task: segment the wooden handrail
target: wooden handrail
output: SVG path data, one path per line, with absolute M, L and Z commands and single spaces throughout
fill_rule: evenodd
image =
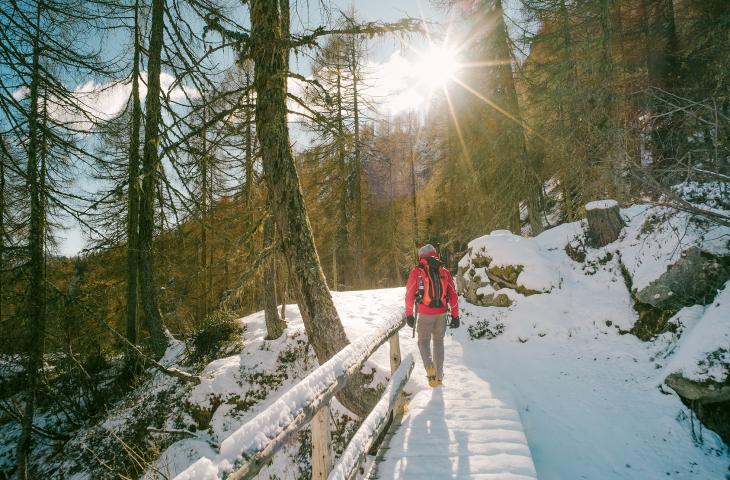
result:
M 359 428 L 340 457 L 339 462 L 329 474 L 328 480 L 345 480 L 353 477 L 362 462 L 373 445 L 393 419 L 400 408 L 400 404 L 403 389 L 408 381 L 414 366 L 413 354 L 409 354 L 393 374 L 381 399 Z
M 329 420 L 329 402 L 346 384 L 348 379 L 361 368 L 370 356 L 386 341 L 390 340 L 392 374 L 401 365 L 398 332 L 405 322 L 401 315 L 387 319 L 381 330 L 360 338 L 343 349 L 289 390 L 275 402 L 237 430 L 221 443 L 220 453 L 215 459 L 201 458 L 175 478 L 179 480 L 219 478 L 226 473 L 233 471 L 225 478 L 229 480 L 252 479 L 288 441 L 293 435 L 319 415 Z M 320 471 L 313 471 L 313 478 L 327 478 L 329 471 L 329 439 L 325 438 L 324 447 L 318 446 L 313 437 L 313 459 L 322 460 L 312 463 L 320 465 Z M 329 437 L 329 430 L 319 421 L 313 424 L 313 431 L 319 428 Z

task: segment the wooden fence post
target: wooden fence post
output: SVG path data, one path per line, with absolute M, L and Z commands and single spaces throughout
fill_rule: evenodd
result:
M 401 353 L 399 339 L 399 334 L 400 330 L 398 330 L 389 338 L 390 350 L 390 360 L 391 374 L 394 374 L 401 364 Z M 400 393 L 393 412 L 394 416 L 397 416 L 403 413 L 404 402 L 402 393 Z
M 331 439 L 330 416 L 330 404 L 328 402 L 318 410 L 313 419 L 311 424 L 312 442 L 312 479 L 319 480 L 324 480 L 328 478 L 331 467 L 331 454 L 330 447 Z
M 401 354 L 399 340 L 399 331 L 397 331 L 389 338 L 390 350 L 390 360 L 391 374 L 397 370 L 400 365 L 401 361 Z

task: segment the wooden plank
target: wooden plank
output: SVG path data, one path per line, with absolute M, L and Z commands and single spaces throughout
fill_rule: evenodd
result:
M 328 401 L 323 407 L 318 410 L 313 419 L 311 424 L 312 442 L 312 479 L 317 480 L 323 480 L 328 477 L 331 465 L 331 452 L 330 448 L 331 440 L 330 410 Z

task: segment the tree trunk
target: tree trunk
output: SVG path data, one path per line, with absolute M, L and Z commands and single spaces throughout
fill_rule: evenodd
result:
M 282 234 L 283 245 L 298 287 L 298 301 L 307 334 L 320 363 L 324 363 L 349 343 L 329 292 L 316 250 L 290 145 L 287 118 L 287 83 L 289 48 L 288 1 L 251 0 L 251 30 L 254 46 L 251 53 L 255 64 L 254 83 L 256 91 L 256 128 L 262 155 L 265 178 L 272 198 L 272 206 L 276 222 Z M 374 391 L 363 387 L 365 378 L 352 378 L 339 400 L 348 408 L 357 414 L 365 414 L 378 398 Z
M 29 246 L 31 276 L 28 293 L 29 333 L 29 356 L 25 374 L 26 400 L 17 447 L 18 479 L 25 480 L 29 478 L 29 457 L 38 381 L 43 360 L 46 321 L 45 258 L 44 246 L 45 228 L 42 194 L 40 186 L 38 157 L 39 135 L 38 117 L 40 72 L 40 21 L 44 2 L 38 1 L 36 12 L 36 22 L 33 42 L 32 73 L 30 91 L 30 110 L 28 114 L 28 128 L 29 132 L 28 145 L 27 186 L 30 197 Z
M 421 246 L 419 243 L 418 218 L 417 201 L 417 180 L 415 168 L 416 142 L 413 132 L 417 128 L 413 123 L 413 114 L 409 112 L 408 121 L 408 135 L 409 149 L 410 171 L 411 193 L 412 214 L 413 232 L 413 240 L 414 248 L 417 249 Z
M 353 84 L 353 114 L 354 126 L 353 149 L 354 175 L 354 190 L 355 240 L 354 263 L 356 284 L 358 288 L 364 288 L 364 276 L 363 259 L 365 255 L 364 251 L 362 207 L 361 162 L 360 127 L 358 90 L 359 60 L 357 56 L 357 35 L 352 35 L 350 62 L 351 73 Z
M 265 320 L 267 331 L 267 335 L 266 339 L 272 340 L 280 337 L 286 325 L 279 316 L 277 309 L 278 305 L 277 301 L 276 288 L 277 279 L 275 262 L 277 249 L 275 244 L 276 242 L 276 226 L 273 216 L 269 216 L 265 221 L 263 227 L 263 247 L 272 249 L 269 256 L 265 261 L 263 275 L 263 288 Z
M 496 30 L 497 40 L 501 58 L 505 63 L 499 67 L 504 98 L 503 103 L 505 109 L 513 118 L 509 119 L 502 115 L 501 122 L 507 133 L 507 139 L 509 144 L 504 146 L 512 150 L 512 156 L 521 168 L 518 174 L 522 181 L 532 235 L 537 235 L 543 231 L 540 203 L 539 199 L 542 186 L 534 160 L 529 155 L 526 143 L 522 117 L 519 105 L 511 61 L 513 57 L 511 45 L 504 19 L 504 13 L 502 1 L 498 0 L 495 2 L 498 25 Z M 517 218 L 519 223 L 519 205 L 517 205 Z M 518 230 L 515 234 L 521 234 Z
M 246 107 L 244 111 L 245 131 L 245 194 L 246 206 L 249 207 L 251 202 L 253 185 L 253 123 L 252 112 L 250 106 L 253 100 L 251 89 L 252 83 L 250 68 L 249 63 L 243 65 L 244 70 L 246 94 Z
M 200 290 L 199 296 L 200 304 L 200 319 L 205 319 L 209 312 L 208 263 L 208 241 L 207 237 L 209 222 L 208 213 L 209 207 L 208 202 L 209 190 L 210 186 L 208 182 L 208 157 L 206 137 L 207 133 L 204 127 L 201 134 L 202 152 L 200 161 L 201 173 L 201 200 L 200 204 L 201 214 L 200 218 L 201 238 L 200 272 L 202 277 L 199 281 L 198 287 Z M 202 114 L 202 122 L 205 126 L 206 118 L 206 107 L 203 105 Z
M 342 77 L 339 63 L 341 54 L 338 47 L 336 71 L 337 109 L 337 164 L 340 187 L 339 208 L 337 226 L 335 255 L 336 275 L 333 280 L 333 290 L 345 290 L 349 277 L 347 273 L 349 266 L 347 255 L 350 248 L 348 237 L 348 216 L 347 212 L 348 188 L 347 171 L 345 153 L 345 135 L 343 117 L 342 94 Z
M 139 3 L 135 2 L 135 22 L 133 34 L 134 53 L 132 71 L 132 111 L 130 135 L 128 176 L 127 249 L 127 313 L 126 336 L 131 344 L 137 344 L 137 305 L 138 283 L 139 243 L 139 138 L 142 112 L 139 90 L 139 77 L 140 49 L 141 51 L 139 24 Z M 138 357 L 135 353 L 129 351 L 130 359 Z
M 150 333 L 152 348 L 156 355 L 162 356 L 166 350 L 167 342 L 158 305 L 152 254 L 154 227 L 154 207 L 157 184 L 157 171 L 159 167 L 159 157 L 158 146 L 160 142 L 159 126 L 161 118 L 160 91 L 161 57 L 164 23 L 164 0 L 152 0 L 151 32 L 149 45 L 148 74 L 146 104 L 146 115 L 143 156 L 143 181 L 140 202 L 139 230 L 140 294 L 146 325 Z
M 4 221 L 5 217 L 5 163 L 6 159 L 4 157 L 5 148 L 3 144 L 2 148 L 3 152 L 0 155 L 0 324 L 2 324 L 4 320 L 3 313 L 3 301 L 5 261 L 5 225 Z M 0 142 L 5 142 L 4 137 L 0 134 Z M 7 160 L 10 161 L 9 157 Z
M 618 203 L 613 200 L 605 200 L 588 203 L 586 209 L 588 224 L 588 234 L 594 246 L 598 247 L 602 247 L 616 240 L 619 236 L 625 224 L 621 218 Z

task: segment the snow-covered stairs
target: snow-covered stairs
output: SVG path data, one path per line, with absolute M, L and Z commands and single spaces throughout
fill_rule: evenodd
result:
M 383 461 L 376 466 L 376 479 L 474 479 L 525 480 L 537 478 L 531 454 L 518 412 L 508 400 L 496 397 L 489 383 L 464 365 L 461 345 L 447 336 L 444 386 L 432 390 L 426 385 L 424 369 L 419 366 L 414 371 L 412 380 L 419 389 L 410 400 L 402 424 L 387 438 Z

